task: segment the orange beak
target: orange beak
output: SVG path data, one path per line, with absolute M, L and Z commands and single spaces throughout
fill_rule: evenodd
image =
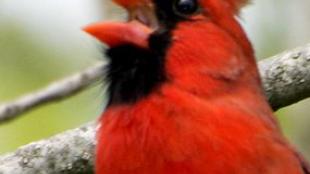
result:
M 149 3 L 146 4 L 147 0 L 115 0 L 117 4 L 121 5 L 128 10 L 129 14 L 129 22 L 105 22 L 93 24 L 88 26 L 84 28 L 84 32 L 85 31 L 110 47 L 114 47 L 126 44 L 131 44 L 143 48 L 148 48 L 148 39 L 150 35 L 154 30 L 148 25 L 154 22 L 149 22 L 148 18 L 153 18 L 154 15 L 149 14 L 153 12 Z M 149 19 L 152 21 L 155 19 Z

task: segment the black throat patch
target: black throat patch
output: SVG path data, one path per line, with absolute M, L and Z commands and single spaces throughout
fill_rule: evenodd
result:
M 108 104 L 108 106 L 120 104 L 124 104 L 133 103 L 148 95 L 156 88 L 166 80 L 165 65 L 165 58 L 166 50 L 168 49 L 171 42 L 171 32 L 179 20 L 172 12 L 171 0 L 154 0 L 156 7 L 156 13 L 160 22 L 164 27 L 152 34 L 149 40 L 149 49 L 139 48 L 133 45 L 123 45 L 111 48 L 106 51 L 106 55 L 110 61 L 107 70 L 106 80 L 109 82 L 108 93 L 110 98 Z

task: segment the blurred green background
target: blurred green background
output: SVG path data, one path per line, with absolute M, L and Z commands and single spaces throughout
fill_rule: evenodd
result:
M 101 59 L 100 48 L 96 41 L 80 30 L 83 26 L 103 18 L 107 19 L 120 17 L 125 14 L 116 9 L 106 5 L 98 0 L 87 1 L 83 0 L 22 0 L 0 0 L 0 104 L 32 91 L 39 89 L 53 81 L 60 79 L 90 66 Z M 308 8 L 310 4 L 310 0 L 253 0 L 252 4 L 244 9 L 240 19 L 247 31 L 254 45 L 258 58 L 265 58 L 285 50 L 310 43 L 310 12 Z M 12 151 L 19 146 L 41 139 L 80 125 L 96 118 L 102 110 L 105 97 L 100 84 L 95 84 L 92 88 L 67 100 L 38 108 L 11 122 L 0 125 L 0 154 Z M 280 110 L 277 114 L 286 135 L 310 160 L 310 117 L 309 113 L 310 99 Z

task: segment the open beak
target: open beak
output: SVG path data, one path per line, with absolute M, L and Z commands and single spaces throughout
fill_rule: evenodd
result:
M 90 25 L 84 28 L 84 32 L 85 31 L 110 47 L 114 47 L 126 44 L 131 44 L 143 48 L 148 48 L 148 39 L 151 34 L 158 28 L 158 22 L 154 10 L 152 3 L 147 0 L 113 0 L 118 4 L 124 7 L 128 12 L 128 22 L 102 22 Z

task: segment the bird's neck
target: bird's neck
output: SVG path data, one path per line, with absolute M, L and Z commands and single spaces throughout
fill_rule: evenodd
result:
M 252 48 L 247 38 L 242 29 L 236 21 L 231 22 L 232 29 L 223 27 L 224 24 L 218 24 L 202 21 L 193 23 L 189 22 L 180 23 L 173 33 L 173 40 L 172 44 L 168 50 L 166 56 L 166 66 L 167 78 L 178 87 L 202 97 L 207 98 L 219 97 L 226 94 L 238 96 L 238 91 L 252 93 L 264 99 L 264 95 L 262 91 L 261 84 Z

